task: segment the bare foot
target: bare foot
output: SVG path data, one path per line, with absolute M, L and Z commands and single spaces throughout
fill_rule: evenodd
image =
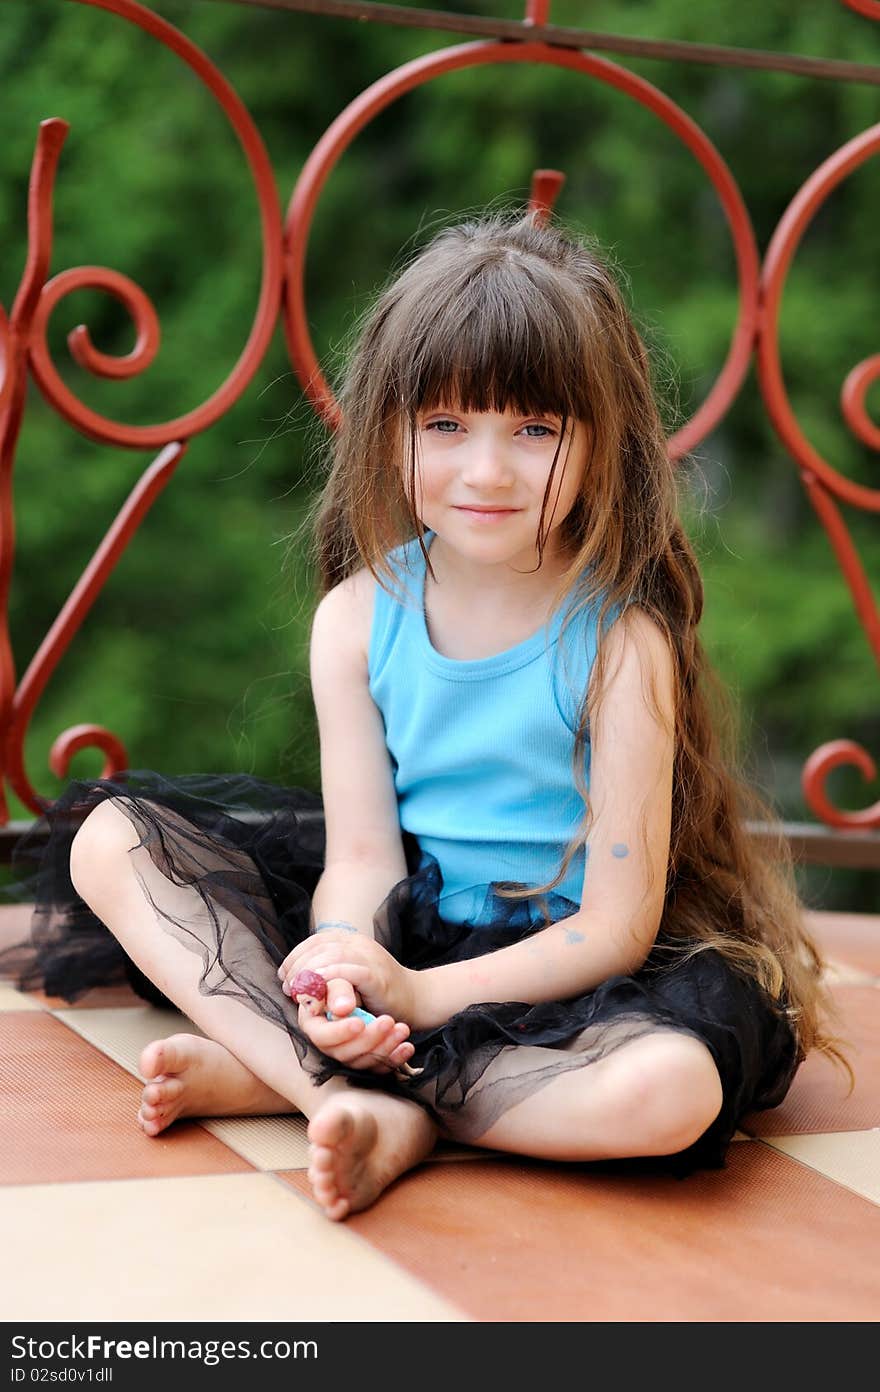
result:
M 399 1176 L 426 1158 L 433 1148 L 439 1132 L 425 1112 L 416 1104 L 373 1092 L 357 1095 L 349 1091 L 330 1098 L 313 1117 L 308 1128 L 310 1147 L 309 1178 L 315 1198 L 330 1219 L 337 1221 L 370 1205 Z
M 180 1117 L 197 1116 L 257 1115 L 296 1112 L 293 1104 L 267 1086 L 220 1044 L 197 1035 L 178 1034 L 148 1044 L 140 1055 L 139 1067 L 145 1083 L 137 1121 L 147 1135 L 156 1136 Z

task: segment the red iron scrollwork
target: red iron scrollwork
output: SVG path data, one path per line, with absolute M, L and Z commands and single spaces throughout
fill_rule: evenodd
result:
M 880 2 L 877 0 L 842 0 L 843 4 L 860 14 L 871 19 L 880 20 Z
M 67 271 L 47 282 L 52 240 L 52 201 L 55 173 L 69 125 L 55 118 L 41 123 L 31 175 L 28 210 L 29 249 L 27 264 L 10 319 L 0 308 L 0 677 L 0 728 L 3 742 L 0 772 L 26 806 L 38 814 L 49 804 L 32 786 L 23 767 L 23 741 L 40 694 L 147 511 L 170 479 L 191 437 L 214 423 L 241 395 L 262 361 L 277 322 L 282 292 L 281 212 L 269 158 L 250 115 L 228 82 L 192 42 L 166 21 L 133 0 L 77 0 L 112 13 L 144 30 L 179 56 L 202 81 L 223 108 L 241 144 L 256 186 L 262 230 L 263 262 L 259 301 L 249 338 L 229 376 L 205 403 L 183 416 L 156 426 L 131 426 L 110 420 L 87 408 L 66 386 L 52 361 L 47 344 L 47 323 L 57 303 L 74 289 L 91 288 L 109 292 L 128 310 L 136 329 L 136 347 L 121 359 L 97 351 L 85 326 L 79 326 L 67 337 L 72 356 L 81 367 L 104 378 L 124 379 L 144 371 L 154 359 L 160 340 L 159 319 L 147 295 L 128 278 L 104 267 L 82 267 Z M 14 555 L 12 480 L 15 450 L 22 420 L 28 367 L 49 404 L 87 438 L 135 449 L 164 447 L 134 487 L 16 688 L 15 669 L 8 628 L 8 598 Z M 83 747 L 99 747 L 106 755 L 102 777 L 118 772 L 128 764 L 125 748 L 114 734 L 94 724 L 80 724 L 62 733 L 51 747 L 50 768 L 63 779 L 73 754 Z M 0 781 L 0 824 L 8 822 L 8 803 Z
M 835 187 L 880 148 L 880 124 L 858 135 L 827 159 L 802 186 L 779 222 L 768 249 L 762 274 L 762 303 L 757 358 L 759 380 L 770 418 L 785 447 L 800 466 L 801 477 L 809 498 L 830 539 L 875 657 L 880 664 L 880 618 L 871 588 L 842 516 L 832 499 L 837 498 L 868 511 L 880 512 L 880 490 L 853 483 L 840 475 L 816 451 L 798 426 L 786 393 L 779 360 L 778 317 L 787 271 L 804 231 Z M 876 776 L 876 766 L 868 752 L 850 740 L 834 740 L 818 748 L 805 763 L 801 786 L 808 806 L 826 824 L 840 828 L 869 828 L 880 826 L 880 802 L 860 811 L 845 811 L 832 805 L 824 789 L 830 771 L 843 764 L 855 765 L 868 781 Z M 880 444 L 880 430 L 869 421 L 863 404 L 868 387 L 880 374 L 880 353 L 857 365 L 847 376 L 841 395 L 843 417 L 860 440 L 876 449 Z

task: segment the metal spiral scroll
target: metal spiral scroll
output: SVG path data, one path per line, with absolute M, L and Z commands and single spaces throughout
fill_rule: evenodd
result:
M 880 123 L 851 140 L 828 158 L 803 185 L 782 217 L 769 246 L 762 275 L 762 309 L 758 353 L 758 376 L 770 419 L 786 447 L 799 465 L 806 492 L 831 541 L 874 655 L 880 665 L 880 619 L 871 587 L 834 497 L 867 511 L 880 512 L 880 489 L 865 487 L 844 478 L 813 448 L 798 425 L 786 393 L 779 360 L 778 329 L 779 312 L 787 271 L 801 238 L 817 212 L 840 182 L 880 149 Z M 856 766 L 868 782 L 877 776 L 876 764 L 868 752 L 851 740 L 835 740 L 823 745 L 808 758 L 802 773 L 802 789 L 807 806 L 826 824 L 841 829 L 867 829 L 880 826 L 880 802 L 859 811 L 846 811 L 833 805 L 824 788 L 830 771 L 842 765 Z M 869 447 L 880 448 L 880 430 L 868 419 L 864 401 L 869 386 L 880 377 L 880 354 L 870 356 L 850 371 L 841 390 L 842 415 L 853 434 Z
M 316 410 L 331 427 L 337 426 L 340 413 L 332 392 L 321 371 L 310 338 L 304 290 L 305 264 L 309 229 L 320 192 L 342 153 L 371 119 L 404 94 L 448 72 L 497 63 L 536 63 L 571 69 L 615 88 L 653 112 L 694 154 L 714 186 L 731 231 L 739 280 L 739 312 L 727 358 L 711 391 L 693 417 L 668 442 L 673 459 L 687 453 L 717 425 L 738 393 L 748 368 L 757 325 L 759 260 L 752 226 L 736 181 L 716 148 L 695 122 L 658 88 L 616 64 L 596 56 L 539 43 L 476 42 L 452 47 L 415 59 L 379 79 L 350 103 L 318 141 L 298 180 L 287 210 L 284 324 L 289 354 L 301 384 Z M 529 11 L 534 23 L 546 13 L 547 5 L 534 4 Z
M 854 11 L 870 19 L 880 20 L 880 0 L 842 0 L 842 3 Z
M 241 145 L 255 184 L 261 220 L 263 257 L 259 301 L 248 340 L 229 376 L 206 402 L 182 416 L 158 425 L 133 426 L 111 420 L 91 410 L 68 389 L 52 361 L 47 342 L 48 321 L 59 300 L 82 288 L 104 291 L 118 300 L 130 315 L 136 331 L 135 349 L 120 358 L 97 351 L 85 326 L 76 327 L 67 338 L 71 354 L 78 364 L 96 376 L 120 380 L 144 372 L 154 359 L 160 344 L 159 319 L 148 296 L 132 280 L 109 268 L 92 266 L 70 269 L 46 282 L 51 250 L 53 177 L 69 126 L 56 118 L 41 123 L 31 175 L 28 212 L 29 250 L 27 266 L 10 320 L 0 308 L 0 500 L 3 546 L 0 560 L 0 719 L 3 736 L 2 772 L 24 804 L 38 814 L 50 804 L 32 788 L 23 766 L 23 745 L 33 711 L 45 685 L 146 512 L 169 481 L 192 436 L 206 429 L 228 410 L 246 388 L 263 359 L 277 320 L 282 284 L 281 212 L 269 158 L 249 113 L 228 82 L 194 44 L 170 24 L 133 0 L 76 0 L 114 14 L 145 31 L 179 56 L 205 85 L 225 112 Z M 14 524 L 11 499 L 12 466 L 23 411 L 27 366 L 48 403 L 87 438 L 135 449 L 164 447 L 136 484 L 33 659 L 17 689 L 8 627 L 8 596 L 14 550 Z M 73 754 L 84 747 L 99 747 L 106 756 L 101 777 L 117 773 L 128 765 L 127 754 L 119 738 L 99 725 L 81 724 L 63 732 L 53 743 L 49 766 L 58 777 L 65 778 Z M 0 785 L 0 823 L 8 822 L 8 806 Z

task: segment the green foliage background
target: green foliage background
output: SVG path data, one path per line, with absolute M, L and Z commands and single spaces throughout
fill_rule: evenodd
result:
M 49 684 L 27 736 L 26 769 L 42 794 L 60 791 L 45 762 L 52 740 L 69 725 L 94 720 L 123 738 L 131 765 L 173 772 L 239 770 L 318 788 L 317 738 L 308 683 L 307 644 L 314 589 L 305 557 L 286 544 L 320 478 L 324 439 L 290 369 L 280 328 L 256 376 L 228 415 L 191 445 L 174 481 L 153 508 Z M 164 422 L 204 402 L 228 375 L 246 340 L 259 293 L 260 249 L 255 197 L 240 149 L 215 102 L 181 61 L 130 23 L 78 0 L 5 0 L 1 10 L 0 301 L 10 310 L 25 261 L 27 181 L 39 120 L 56 115 L 71 123 L 57 175 L 51 272 L 93 263 L 127 274 L 152 298 L 162 323 L 162 347 L 151 369 L 127 383 L 93 380 L 69 359 L 65 334 L 83 322 L 102 351 L 122 355 L 133 348 L 132 324 L 110 297 L 79 291 L 55 310 L 49 342 L 66 382 L 86 404 L 122 422 Z M 557 210 L 564 220 L 598 234 L 619 270 L 682 421 L 702 402 L 723 364 L 736 312 L 733 250 L 721 209 L 702 170 L 659 120 L 609 87 L 551 67 L 498 66 L 449 75 L 401 99 L 358 137 L 329 178 L 313 223 L 306 279 L 310 326 L 319 359 L 332 376 L 358 313 L 401 256 L 442 222 L 486 205 L 522 203 L 534 167 L 557 167 L 568 176 Z M 712 660 L 738 698 L 747 768 L 784 818 L 811 820 L 798 787 L 803 759 L 824 740 L 849 736 L 880 756 L 877 669 L 824 533 L 765 414 L 752 371 L 728 417 L 696 450 L 686 494 L 686 521 L 701 556 L 708 591 L 703 633 Z M 200 46 L 247 103 L 271 156 L 283 207 L 315 142 L 348 101 L 393 67 L 457 37 L 202 0 L 162 0 L 151 7 Z M 781 319 L 785 379 L 802 428 L 824 457 L 850 479 L 877 486 L 877 458 L 850 436 L 839 414 L 839 389 L 850 367 L 877 350 L 879 169 L 870 161 L 835 191 L 808 230 L 789 277 Z M 878 118 L 876 86 L 649 60 L 620 60 L 681 104 L 714 142 L 741 186 L 762 254 L 787 203 L 819 163 Z M 15 466 L 17 537 L 10 624 L 20 674 L 150 455 L 96 445 L 67 426 L 32 387 Z M 694 5 L 688 0 L 555 0 L 552 21 L 613 32 L 880 63 L 880 29 L 835 2 Z M 802 869 L 802 891 L 814 906 L 880 910 L 877 873 Z M 878 518 L 846 510 L 867 574 L 880 571 Z M 866 807 L 879 793 L 852 771 L 839 771 L 828 788 L 840 806 Z M 479 0 L 480 13 L 520 18 L 516 0 Z M 98 775 L 102 757 L 86 750 L 73 762 L 72 776 Z M 13 817 L 31 815 L 13 799 Z

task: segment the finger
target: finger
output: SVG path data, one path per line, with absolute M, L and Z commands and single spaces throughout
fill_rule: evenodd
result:
M 277 975 L 282 978 L 285 978 L 290 973 L 291 965 L 293 961 L 293 951 L 285 956 L 277 970 Z
M 328 984 L 336 980 L 337 984 L 353 986 L 359 989 L 366 985 L 373 984 L 373 973 L 371 968 L 360 963 L 340 960 L 336 960 L 317 964 L 309 963 L 309 969 L 317 971 Z M 292 980 L 292 976 L 288 978 L 288 986 Z M 331 1006 L 334 1011 L 336 1006 Z
M 372 1055 L 381 1050 L 383 1042 L 393 1029 L 396 1023 L 391 1016 L 383 1015 L 365 1025 L 363 1031 L 345 1047 L 346 1053 L 352 1057 L 362 1054 Z
M 352 1065 L 359 1067 L 368 1067 L 371 1071 L 382 1072 L 391 1072 L 400 1067 L 411 1059 L 415 1051 L 414 1047 L 408 1040 L 395 1047 L 391 1047 L 387 1042 L 368 1059 L 365 1057 L 363 1064 Z
M 304 959 L 308 959 L 318 952 L 326 952 L 327 944 L 318 941 L 312 936 L 306 938 L 298 944 L 287 954 L 278 970 L 279 974 L 283 971 L 287 973 L 298 969 L 303 965 Z
M 292 953 L 277 970 L 276 974 L 283 985 L 291 983 L 296 975 L 306 970 L 311 970 L 323 975 L 323 968 L 325 961 L 329 961 L 333 957 L 342 955 L 341 949 L 337 947 L 334 954 L 320 953 L 315 951 L 303 954 L 294 959 Z
M 331 942 L 324 944 L 317 942 L 306 942 L 284 959 L 276 974 L 281 981 L 292 981 L 298 972 L 316 972 L 326 977 L 326 969 L 333 963 L 350 955 L 348 945 L 343 942 Z
M 306 967 L 313 967 L 314 959 L 320 954 L 326 955 L 326 945 L 317 944 L 310 939 L 299 945 L 286 957 L 277 971 L 278 977 L 289 977 Z
M 378 1019 L 365 1027 L 362 1034 L 334 1050 L 334 1057 L 354 1068 L 370 1068 L 376 1061 L 386 1062 L 385 1040 L 393 1033 L 396 1023 L 391 1016 L 380 1016 Z M 394 1046 L 399 1042 L 395 1035 Z
M 369 969 L 369 958 L 365 961 L 363 956 L 349 944 L 333 943 L 325 949 L 318 950 L 299 960 L 295 965 L 295 970 L 301 970 L 305 965 L 309 969 L 318 971 L 325 975 L 329 974 L 332 967 L 343 962 Z
M 351 1066 L 372 1068 L 378 1065 L 395 1066 L 394 1056 L 405 1042 L 410 1028 L 402 1023 L 392 1021 L 390 1026 L 380 1037 L 367 1033 L 354 1042 L 351 1049 L 353 1059 L 357 1051 L 358 1062 Z
M 335 1015 L 346 1016 L 360 1003 L 361 996 L 345 976 L 329 975 L 325 978 L 327 982 L 327 1003 L 328 1011 Z
M 322 965 L 309 962 L 308 970 L 323 978 L 328 990 L 325 997 L 327 1010 L 336 1015 L 348 1015 L 360 1001 L 356 990 L 346 976 L 331 972 Z M 294 984 L 297 977 L 306 969 L 301 965 L 287 977 L 282 977 L 280 981 L 281 989 L 286 996 L 291 997 L 294 993 Z
M 334 934 L 328 930 L 320 935 L 311 935 L 293 949 L 284 959 L 277 971 L 278 976 L 289 976 L 307 965 L 311 966 L 314 958 L 319 955 L 341 955 L 340 948 L 352 935 L 342 933 Z
M 300 1011 L 300 1026 L 315 1046 L 324 1052 L 336 1051 L 342 1047 L 355 1041 L 364 1033 L 365 1027 L 364 1022 L 357 1017 L 331 1021 L 322 1016 L 305 1015 Z

